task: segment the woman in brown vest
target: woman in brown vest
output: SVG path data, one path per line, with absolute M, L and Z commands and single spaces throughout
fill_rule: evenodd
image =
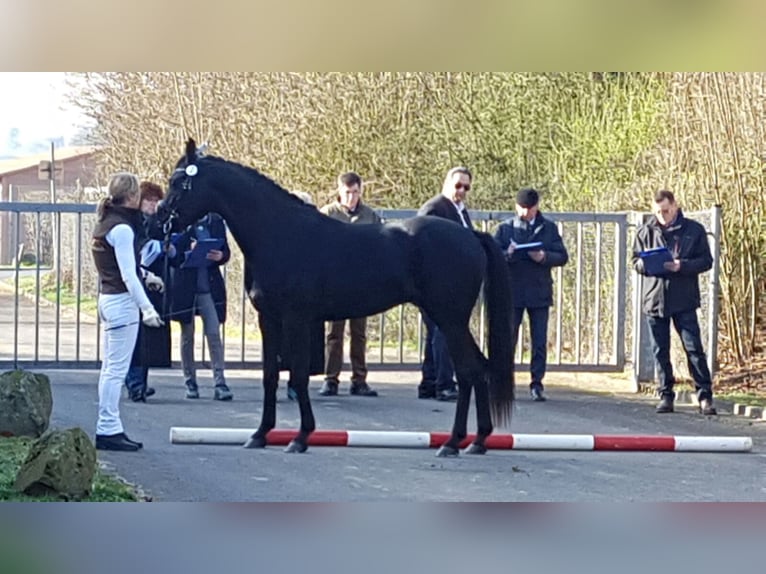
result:
M 100 290 L 98 307 L 103 329 L 104 340 L 102 365 L 99 380 L 99 411 L 96 429 L 96 448 L 105 450 L 136 451 L 143 447 L 142 443 L 130 440 L 124 432 L 119 411 L 121 389 L 130 364 L 139 327 L 139 310 L 143 318 L 143 323 L 150 327 L 159 327 L 164 323 L 148 298 L 138 277 L 138 265 L 136 233 L 141 223 L 139 180 L 134 174 L 118 173 L 112 177 L 109 183 L 109 196 L 100 201 L 97 211 L 97 221 L 92 240 L 92 253 L 99 276 Z

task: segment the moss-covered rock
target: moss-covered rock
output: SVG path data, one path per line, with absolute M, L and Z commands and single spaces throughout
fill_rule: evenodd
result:
M 57 495 L 67 499 L 78 500 L 89 495 L 92 489 L 97 466 L 96 449 L 87 434 L 80 428 L 48 432 L 31 445 L 28 455 L 17 474 L 13 489 L 33 496 L 48 495 Z
M 16 370 L 0 374 L 0 435 L 7 436 L 26 436 L 36 438 L 40 437 L 49 427 L 52 405 L 52 396 L 49 378 L 45 375 L 22 370 Z

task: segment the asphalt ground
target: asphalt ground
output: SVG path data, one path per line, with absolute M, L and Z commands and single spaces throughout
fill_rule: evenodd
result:
M 247 450 L 238 446 L 170 444 L 169 430 L 171 426 L 256 428 L 259 420 L 262 394 L 259 372 L 228 372 L 228 380 L 235 396 L 232 402 L 212 401 L 212 380 L 208 371 L 199 371 L 201 399 L 185 400 L 182 376 L 175 370 L 155 370 L 150 375 L 150 383 L 158 392 L 144 404 L 121 400 L 122 417 L 128 434 L 146 445 L 139 453 L 98 452 L 108 469 L 141 488 L 153 501 L 424 501 L 766 501 L 766 423 L 751 421 L 722 412 L 719 417 L 703 417 L 691 406 L 678 405 L 675 414 L 655 415 L 654 399 L 597 385 L 601 392 L 579 388 L 587 385 L 583 374 L 577 386 L 548 384 L 548 402 L 530 402 L 522 381 L 511 428 L 495 432 L 530 433 L 719 436 L 752 436 L 755 445 L 751 453 L 492 451 L 483 456 L 462 455 L 455 459 L 436 458 L 434 450 L 333 447 L 312 447 L 304 454 L 285 454 L 281 447 L 271 446 L 263 450 Z M 318 430 L 370 430 L 449 431 L 454 416 L 454 404 L 416 399 L 417 372 L 372 372 L 368 380 L 381 394 L 376 398 L 349 396 L 346 383 L 337 397 L 318 397 L 321 378 L 312 378 L 311 397 Z M 50 376 L 54 399 L 53 428 L 81 427 L 93 437 L 97 407 L 97 371 L 44 371 Z M 277 428 L 297 429 L 299 422 L 298 406 L 286 399 L 284 380 L 280 381 Z M 475 418 L 472 409 L 469 430 L 474 430 Z

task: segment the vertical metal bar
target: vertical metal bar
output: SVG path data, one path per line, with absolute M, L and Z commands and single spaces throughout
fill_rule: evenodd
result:
M 516 359 L 516 363 L 522 363 L 524 355 L 525 336 L 524 319 L 524 312 L 520 307 L 515 309 L 522 313 L 522 319 L 519 325 L 519 329 L 517 337 Z
M 60 325 L 61 303 L 61 213 L 57 212 L 52 214 L 57 223 L 55 228 L 56 234 L 54 241 L 58 247 L 55 250 L 56 282 L 56 305 L 55 328 L 55 360 L 57 363 L 60 359 Z
M 599 220 L 596 224 L 595 250 L 594 251 L 595 257 L 594 308 L 595 306 L 594 321 L 594 337 L 593 341 L 594 355 L 594 365 L 600 365 L 600 313 L 601 295 L 600 291 L 601 287 L 601 260 L 602 224 Z
M 20 311 L 19 302 L 20 272 L 21 248 L 20 235 L 21 223 L 20 218 L 21 214 L 20 211 L 15 211 L 15 234 L 14 257 L 15 264 L 14 275 L 14 369 L 18 368 L 19 327 Z
M 708 292 L 709 304 L 708 341 L 707 347 L 708 351 L 707 359 L 711 377 L 715 377 L 715 373 L 717 365 L 717 341 L 719 306 L 718 289 L 719 285 L 720 263 L 721 210 L 721 206 L 717 205 L 712 208 L 711 219 L 712 244 L 711 249 L 713 260 L 713 264 L 710 274 L 710 283 Z
M 417 323 L 417 352 L 418 362 L 422 362 L 424 359 L 424 353 L 425 353 L 423 337 L 423 324 L 422 315 L 418 308 Z
M 615 358 L 616 367 L 620 370 L 624 369 L 626 358 L 625 331 L 626 316 L 627 265 L 627 242 L 628 216 L 624 213 L 617 226 L 615 235 L 616 249 L 614 274 L 615 278 L 614 291 L 615 307 L 613 311 L 613 330 L 614 336 L 613 345 L 613 354 Z M 633 330 L 637 339 L 639 333 L 641 317 L 638 312 L 638 322 L 634 323 Z M 640 302 L 640 293 L 635 295 Z M 640 303 L 637 308 L 640 310 Z
M 577 258 L 576 275 L 575 298 L 575 364 L 580 366 L 581 358 L 581 330 L 582 298 L 582 267 L 581 263 L 583 260 L 582 256 L 583 250 L 583 222 L 577 221 Z
M 381 364 L 385 363 L 384 362 L 384 356 L 385 338 L 384 334 L 385 324 L 385 312 L 379 314 L 380 320 L 380 349 L 379 347 L 380 354 L 379 359 Z
M 556 307 L 557 311 L 556 316 L 556 364 L 562 364 L 563 326 L 563 266 L 557 266 L 557 298 Z M 563 241 L 564 239 L 563 224 L 559 221 L 558 226 L 559 233 Z
M 241 328 L 240 342 L 241 346 L 240 359 L 244 364 L 245 358 L 246 337 L 245 334 L 246 321 L 247 303 L 247 294 L 245 290 L 243 285 L 242 299 L 241 306 L 241 323 L 240 330 Z
M 398 339 L 399 337 L 398 346 L 398 355 L 399 363 L 402 364 L 404 363 L 404 344 L 403 340 L 404 336 L 404 304 L 399 306 L 399 328 Z
M 77 216 L 77 234 L 76 239 L 77 247 L 75 252 L 76 256 L 77 277 L 76 281 L 75 326 L 76 330 L 75 337 L 75 355 L 76 361 L 80 362 L 81 332 L 80 309 L 80 303 L 82 292 L 82 212 L 78 211 Z M 100 344 L 101 340 L 100 333 L 100 313 L 97 313 L 97 331 L 96 335 L 97 357 L 100 356 Z M 97 278 L 97 289 L 100 293 L 100 282 Z
M 200 318 L 199 325 L 195 325 L 195 334 L 197 334 L 196 338 L 199 342 L 199 346 L 201 347 L 201 361 L 204 365 L 206 358 L 206 338 L 204 332 L 204 324 Z M 196 317 L 193 316 L 193 320 L 196 321 Z M 202 329 L 198 328 L 202 325 Z M 201 332 L 201 336 L 197 335 Z
M 226 360 L 226 335 L 225 324 L 219 324 L 219 328 L 221 340 L 222 349 L 223 353 L 224 365 Z M 227 271 L 228 269 L 225 265 L 222 273 L 225 286 L 227 279 Z M 224 301 L 224 305 L 226 305 L 226 301 Z
M 40 273 L 41 269 L 40 254 L 41 256 L 41 213 L 38 209 L 35 214 L 35 239 L 36 274 L 35 297 L 35 324 L 34 347 L 34 361 L 39 362 L 40 316 L 40 301 L 41 279 Z

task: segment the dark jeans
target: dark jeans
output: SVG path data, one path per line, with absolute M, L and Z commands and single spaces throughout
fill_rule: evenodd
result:
M 140 366 L 131 366 L 128 371 L 125 381 L 125 384 L 129 392 L 136 392 L 147 386 L 148 372 L 148 368 Z
M 699 400 L 712 399 L 712 383 L 705 353 L 702 344 L 696 310 L 678 313 L 668 318 L 647 316 L 651 337 L 656 369 L 659 377 L 658 391 L 661 396 L 675 397 L 673 390 L 675 381 L 670 356 L 671 341 L 670 336 L 670 324 L 672 320 L 674 326 L 681 339 L 687 359 L 688 367 L 694 381 L 696 390 Z
M 421 311 L 426 328 L 426 337 L 424 359 L 422 366 L 422 381 L 420 385 L 422 390 L 426 390 L 433 385 L 437 393 L 446 390 L 451 390 L 455 389 L 454 374 L 454 367 L 448 349 L 446 339 L 443 334 L 427 314 Z
M 547 359 L 547 331 L 549 315 L 549 307 L 520 308 L 514 308 L 513 313 L 512 350 L 514 358 L 520 329 L 525 309 L 529 318 L 531 341 L 531 350 L 530 373 L 531 377 L 530 388 L 536 388 L 543 389 L 543 379 L 546 373 Z

